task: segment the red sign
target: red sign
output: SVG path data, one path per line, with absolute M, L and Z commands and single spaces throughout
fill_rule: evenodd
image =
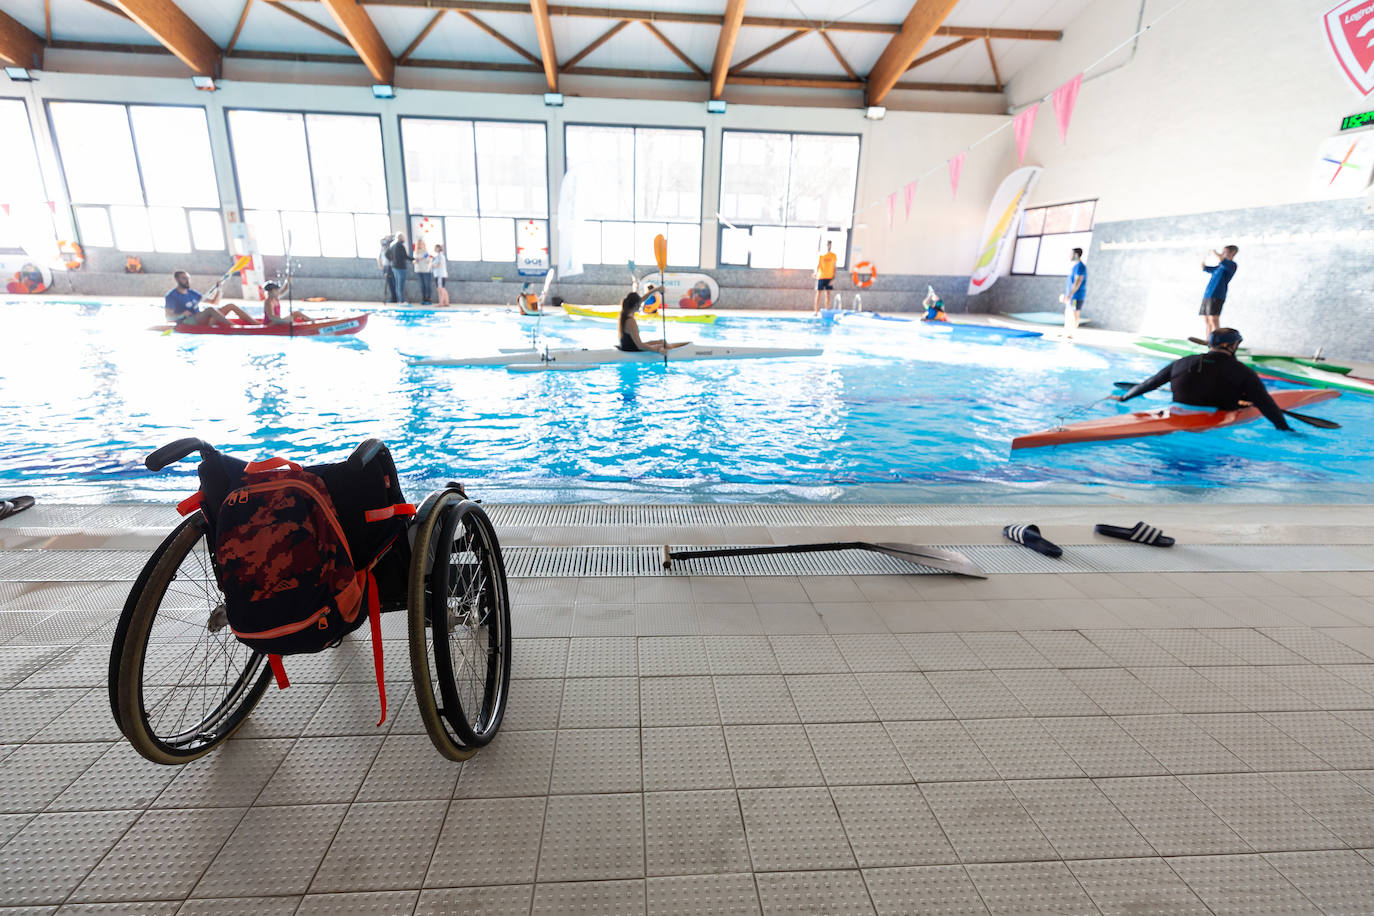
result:
M 1374 0 L 1345 0 L 1326 14 L 1324 20 L 1326 31 L 1334 53 L 1342 68 L 1362 94 L 1374 93 Z

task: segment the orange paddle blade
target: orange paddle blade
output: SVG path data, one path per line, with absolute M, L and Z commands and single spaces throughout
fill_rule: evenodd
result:
M 666 270 L 667 258 L 667 242 L 664 235 L 660 234 L 655 236 L 654 243 L 654 252 L 657 265 L 661 271 Z

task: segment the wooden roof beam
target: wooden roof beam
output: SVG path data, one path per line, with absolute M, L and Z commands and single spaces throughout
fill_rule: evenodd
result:
M 41 69 L 43 63 L 44 41 L 17 20 L 0 10 L 0 57 L 7 65 L 29 69 Z
M 530 0 L 529 9 L 533 15 L 547 84 L 550 92 L 557 92 L 559 71 L 547 0 Z
M 222 53 L 213 40 L 171 0 L 115 0 L 115 5 L 196 73 L 203 76 L 218 77 L 221 71 Z
M 976 39 L 969 37 L 964 37 L 913 60 L 906 68 L 909 71 L 926 63 L 972 43 Z
M 729 73 L 732 76 L 739 72 L 744 70 L 770 54 L 810 33 L 813 29 L 799 29 L 775 42 L 730 68 Z
M 957 4 L 958 0 L 916 0 L 902 24 L 901 30 L 889 42 L 868 76 L 867 105 L 879 105 L 924 46 L 934 35 L 945 19 Z
M 398 65 L 406 64 L 418 48 L 439 23 L 448 11 L 440 9 L 431 19 L 428 23 L 397 59 Z
M 366 12 L 355 0 L 320 0 L 325 6 L 343 34 L 359 56 L 378 84 L 393 85 L 395 73 L 395 59 Z
M 600 36 L 591 42 L 562 65 L 563 70 L 574 67 L 607 41 L 630 24 L 632 20 L 622 20 L 614 25 Z
M 707 75 L 704 70 L 700 67 L 665 35 L 649 21 L 642 21 L 641 24 L 699 77 L 705 79 Z
M 730 68 L 730 63 L 743 19 L 746 0 L 729 0 L 722 21 L 710 77 L 710 99 L 715 100 L 721 97 Z
M 284 3 L 274 2 L 269 5 L 304 25 L 346 46 L 351 46 L 351 40 Z

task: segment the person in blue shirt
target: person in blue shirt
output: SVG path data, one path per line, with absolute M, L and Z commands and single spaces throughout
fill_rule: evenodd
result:
M 237 305 L 229 304 L 222 307 L 213 306 L 220 296 L 217 289 L 211 291 L 212 295 L 207 299 L 199 292 L 191 288 L 189 275 L 183 270 L 177 270 L 173 275 L 176 286 L 164 296 L 164 312 L 166 320 L 175 324 L 216 325 L 230 325 L 230 314 L 253 324 L 259 323 Z M 205 300 L 209 307 L 201 309 L 199 304 Z
M 1219 259 L 1215 266 L 1209 266 L 1204 258 L 1201 268 L 1210 275 L 1199 312 L 1204 318 L 1206 332 L 1204 336 L 1208 336 L 1220 327 L 1220 318 L 1227 295 L 1229 283 L 1236 273 L 1237 267 L 1234 258 L 1239 251 L 1236 245 L 1227 245 L 1222 250 L 1211 253 Z
M 1064 306 L 1064 335 L 1071 339 L 1078 326 L 1078 319 L 1085 300 L 1087 270 L 1081 259 L 1084 251 L 1080 248 L 1073 248 L 1071 254 L 1071 267 L 1066 278 L 1065 293 L 1058 298 Z

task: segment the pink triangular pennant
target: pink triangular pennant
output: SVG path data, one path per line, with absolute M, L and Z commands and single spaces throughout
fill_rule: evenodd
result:
M 887 210 L 889 229 L 893 228 L 894 223 L 896 200 L 896 192 L 893 192 L 888 195 L 886 200 L 887 206 Z
M 1067 143 L 1067 132 L 1078 93 L 1082 82 L 1083 74 L 1080 73 L 1054 91 L 1052 98 L 1062 143 Z
M 966 152 L 961 152 L 948 161 L 949 172 L 952 190 L 952 194 L 956 196 L 960 178 L 964 162 L 966 156 Z
M 1013 121 L 1013 128 L 1018 155 L 1018 165 L 1024 164 L 1024 160 L 1039 106 L 1037 102 L 1016 115 Z
M 917 185 L 917 181 L 913 180 L 905 185 L 903 189 L 905 212 L 905 218 L 909 221 L 912 202 Z
M 8 216 L 10 212 L 10 205 L 6 204 L 0 204 L 0 210 L 3 210 L 4 214 Z

